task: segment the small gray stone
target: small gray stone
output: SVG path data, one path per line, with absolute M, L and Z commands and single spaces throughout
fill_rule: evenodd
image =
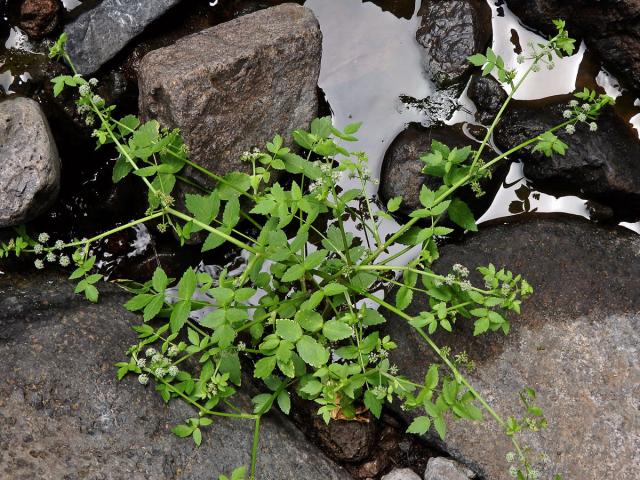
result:
M 142 321 L 122 307 L 127 298 L 118 288 L 101 284 L 101 302 L 93 305 L 74 293 L 72 283 L 57 274 L 45 272 L 30 275 L 14 273 L 0 276 L 0 354 L 4 367 L 0 371 L 0 479 L 80 480 L 164 479 L 213 480 L 221 474 L 229 475 L 234 468 L 249 464 L 254 422 L 244 420 L 215 418 L 214 423 L 203 431 L 203 443 L 198 449 L 190 439 L 180 439 L 171 433 L 170 428 L 198 414 L 182 400 L 174 400 L 166 405 L 151 385 L 143 387 L 133 375 L 118 382 L 113 364 L 126 358 L 125 351 L 138 340 L 130 327 Z M 314 446 L 282 415 L 273 412 L 263 418 L 257 461 L 257 478 L 268 480 L 301 478 L 306 479 L 347 480 L 351 477 Z M 232 401 L 245 411 L 251 409 L 251 401 L 246 393 L 239 392 Z
M 104 0 L 100 4 L 84 13 L 64 28 L 68 38 L 66 48 L 78 71 L 83 74 L 93 73 L 114 56 L 134 38 L 138 35 L 152 22 L 172 7 L 178 4 L 181 0 L 138 0 L 134 1 L 120 0 Z
M 467 58 L 476 53 L 484 51 L 491 37 L 491 11 L 485 0 L 425 0 L 422 4 L 418 14 L 421 18 L 421 23 L 416 35 L 417 42 L 425 48 L 424 60 L 426 68 L 438 86 L 446 86 L 463 81 L 472 68 Z
M 48 208 L 56 199 L 60 185 L 60 161 L 56 145 L 51 133 L 48 123 L 38 103 L 28 98 L 12 97 L 0 103 L 0 227 L 4 227 L 21 224 L 34 218 Z
M 404 468 L 402 469 L 395 469 L 385 475 L 381 477 L 381 480 L 421 480 L 419 475 L 412 470 L 408 468 Z
M 443 457 L 435 457 L 430 459 L 429 459 L 424 476 L 424 480 L 468 480 L 473 479 L 476 477 L 475 473 L 458 462 L 452 459 Z
M 157 119 L 162 126 L 180 129 L 188 147 L 191 160 L 220 175 L 233 171 L 250 169 L 250 162 L 241 161 L 241 155 L 255 147 L 261 148 L 277 134 L 283 135 L 288 142 L 293 129 L 307 128 L 318 110 L 317 87 L 321 56 L 321 34 L 317 20 L 309 8 L 291 4 L 285 4 L 253 13 L 183 38 L 173 45 L 150 52 L 142 59 L 139 75 L 139 111 L 144 119 Z M 187 168 L 187 174 L 204 184 L 210 183 L 210 179 Z

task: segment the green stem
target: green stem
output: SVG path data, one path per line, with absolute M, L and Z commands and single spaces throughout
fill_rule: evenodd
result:
M 505 422 L 502 418 L 484 399 L 472 386 L 449 359 L 428 335 L 424 332 L 422 328 L 412 326 L 431 348 L 442 360 L 452 372 L 457 380 L 466 387 L 485 409 L 499 424 L 503 429 L 505 426 Z M 401 310 L 381 299 L 367 292 L 361 292 L 362 295 L 377 303 L 391 312 L 410 322 L 414 319 Z
M 250 479 L 255 480 L 256 467 L 257 459 L 257 454 L 259 442 L 260 430 L 261 415 L 257 415 L 255 419 L 255 424 L 253 438 L 251 456 Z
M 256 255 L 260 255 L 259 251 L 253 247 L 211 226 L 192 217 L 170 207 L 165 210 L 166 212 L 176 217 L 188 222 L 189 221 L 203 229 L 220 237 L 227 241 Z

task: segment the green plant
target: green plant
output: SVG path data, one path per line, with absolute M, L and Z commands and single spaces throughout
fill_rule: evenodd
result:
M 68 86 L 79 89 L 78 110 L 94 129 L 98 146 L 112 143 L 119 155 L 113 170 L 114 183 L 131 174 L 139 177 L 148 189 L 148 211 L 142 217 L 91 238 L 49 245 L 49 238 L 31 239 L 23 229 L 11 243 L 1 245 L 0 256 L 25 252 L 46 256 L 45 260 L 77 265 L 70 278 L 79 280 L 77 291 L 96 302 L 99 296 L 91 244 L 107 236 L 141 223 L 153 223 L 162 232 L 171 229 L 182 243 L 203 233 L 202 252 L 230 242 L 245 253 L 246 263 L 237 275 L 223 270 L 218 277 L 189 268 L 177 279 L 169 278 L 160 267 L 145 284 L 127 283 L 127 287 L 134 295 L 124 307 L 142 314 L 144 322 L 135 328 L 140 341 L 128 350 L 129 360 L 117 364 L 119 379 L 132 372 L 145 385 L 152 380 L 165 402 L 177 397 L 191 404 L 199 414 L 174 428 L 174 434 L 202 443 L 202 429 L 220 416 L 255 422 L 249 477 L 254 479 L 261 418 L 275 405 L 288 415 L 293 393 L 318 404 L 318 413 L 327 423 L 333 418 L 354 418 L 363 405 L 379 418 L 384 404 L 398 398 L 404 408 L 423 410 L 407 430 L 421 435 L 432 427 L 444 439 L 449 417 L 480 421 L 488 414 L 514 442 L 513 475 L 520 479 L 535 479 L 534 454 L 520 444 L 516 435 L 523 429 L 535 430 L 546 426 L 542 411 L 532 403 L 536 394 L 527 388 L 520 397 L 526 412 L 522 419 L 501 417 L 461 373 L 471 362 L 463 353 L 456 355 L 434 343 L 430 336 L 440 328 L 452 333 L 458 322 L 473 321 L 475 336 L 490 331 L 510 332 L 509 312 L 520 313 L 521 301 L 532 293 L 532 287 L 518 275 L 491 265 L 478 267 L 485 284 L 472 285 L 467 267 L 458 264 L 445 276 L 430 268 L 438 256 L 438 240 L 453 231 L 441 222 L 446 218 L 466 230 L 478 230 L 469 206 L 453 195 L 461 187 L 470 186 L 480 195 L 479 181 L 490 173 L 493 165 L 525 147 L 547 154 L 564 154 L 567 146 L 553 133 L 565 127 L 569 132 L 581 123 L 591 123 L 611 99 L 586 90 L 577 95 L 584 105 L 572 104 L 559 125 L 485 162 L 481 156 L 515 91 L 538 65 L 573 52 L 573 40 L 568 37 L 563 22 L 556 22 L 559 34 L 532 50 L 527 71 L 518 79 L 491 50 L 469 58 L 486 75 L 494 71 L 512 90 L 479 147 L 451 148 L 436 141 L 422 158 L 425 173 L 441 179 L 442 185 L 434 191 L 424 186 L 420 194 L 421 206 L 391 235 L 383 239 L 379 226 L 401 207 L 402 197 L 391 199 L 383 210 L 365 191 L 370 178 L 365 153 L 348 151 L 344 145 L 354 140 L 361 124 L 352 124 L 339 131 L 328 118 L 315 119 L 309 131 L 294 130 L 293 140 L 306 154 L 302 157 L 286 146 L 279 134 L 262 149 L 244 154 L 250 173 L 236 172 L 221 177 L 190 161 L 178 131 L 162 129 L 155 120 L 142 124 L 136 116 L 114 117 L 114 109 L 91 91 L 96 82 L 78 76 L 64 49 L 64 35 L 53 47 L 50 55 L 66 60 L 74 74 L 53 79 L 56 95 Z M 418 384 L 401 375 L 387 354 L 398 346 L 378 329 L 386 320 L 379 310 L 392 312 L 407 321 L 440 358 L 440 363 L 427 366 L 424 381 Z M 253 397 L 253 411 L 240 411 L 232 402 L 248 364 L 253 377 L 262 381 L 265 392 Z M 216 187 L 186 194 L 180 203 L 173 198 L 176 181 L 190 182 L 182 173 L 187 165 L 214 180 Z M 405 312 L 416 291 L 429 296 L 430 308 L 413 317 Z M 410 251 L 418 251 L 413 260 L 400 266 L 391 261 Z M 342 190 L 340 178 L 348 175 L 358 187 Z M 396 288 L 394 304 L 384 297 L 390 287 Z M 245 478 L 245 468 L 234 471 L 232 479 Z

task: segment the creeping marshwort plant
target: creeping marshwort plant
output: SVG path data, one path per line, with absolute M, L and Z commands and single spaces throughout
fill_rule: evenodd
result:
M 487 161 L 482 154 L 513 95 L 531 73 L 574 51 L 574 40 L 568 37 L 563 21 L 556 21 L 557 34 L 519 59 L 530 66 L 518 76 L 490 49 L 469 59 L 487 75 L 494 73 L 511 92 L 479 145 L 453 149 L 435 140 L 422 158 L 425 173 L 438 178 L 442 186 L 432 190 L 423 185 L 420 196 L 421 207 L 390 236 L 382 236 L 379 225 L 401 206 L 402 198 L 392 198 L 382 210 L 365 190 L 369 179 L 366 154 L 346 149 L 361 125 L 351 124 L 338 131 L 327 117 L 314 120 L 309 131 L 297 130 L 291 134 L 303 156 L 284 146 L 282 137 L 277 134 L 265 149 L 246 153 L 247 173 L 235 172 L 222 177 L 191 161 L 178 131 L 164 129 L 154 120 L 142 124 L 136 116 L 115 117 L 114 108 L 93 92 L 96 81 L 78 76 L 64 48 L 64 36 L 51 48 L 51 56 L 64 59 L 74 74 L 53 79 L 55 95 L 70 87 L 78 89 L 77 105 L 100 146 L 111 144 L 119 154 L 112 173 L 114 183 L 133 173 L 148 189 L 148 208 L 144 216 L 90 238 L 55 243 L 44 234 L 32 239 L 23 227 L 16 238 L 1 246 L 0 255 L 33 253 L 38 269 L 51 262 L 76 266 L 69 278 L 78 280 L 76 291 L 97 302 L 100 274 L 96 272 L 92 244 L 116 232 L 147 222 L 162 231 L 172 230 L 182 243 L 201 239 L 203 252 L 229 243 L 242 250 L 246 262 L 237 274 L 223 271 L 216 277 L 189 267 L 178 279 L 169 278 L 160 267 L 146 284 L 126 284 L 134 295 L 124 306 L 142 314 L 143 322 L 134 328 L 140 341 L 128 350 L 129 360 L 117 364 L 119 378 L 135 373 L 142 385 L 153 385 L 164 400 L 181 399 L 194 407 L 196 414 L 172 430 L 179 437 L 191 437 L 198 446 L 207 427 L 220 416 L 255 423 L 250 464 L 233 471 L 231 479 L 255 478 L 261 417 L 275 406 L 289 414 L 292 393 L 318 404 L 318 413 L 327 423 L 333 418 L 354 418 L 363 406 L 379 418 L 384 404 L 397 400 L 405 409 L 421 411 L 407 430 L 420 435 L 432 428 L 444 439 L 450 419 L 494 420 L 514 444 L 508 455 L 512 476 L 521 480 L 538 478 L 537 464 L 543 457 L 519 442 L 518 432 L 546 427 L 544 414 L 535 404 L 535 391 L 525 388 L 518 399 L 525 410 L 521 418 L 500 416 L 462 374 L 472 360 L 435 344 L 431 336 L 438 328 L 453 333 L 458 322 L 472 321 L 475 336 L 490 331 L 510 332 L 509 313 L 520 313 L 521 301 L 532 293 L 532 287 L 520 276 L 492 265 L 477 267 L 485 283 L 472 285 L 467 267 L 456 264 L 446 276 L 435 273 L 431 267 L 438 256 L 438 240 L 453 231 L 442 223 L 445 218 L 467 230 L 478 230 L 470 208 L 454 195 L 462 187 L 470 187 L 481 196 L 480 182 L 497 163 L 525 148 L 547 155 L 564 154 L 568 146 L 554 134 L 562 128 L 570 133 L 581 127 L 595 130 L 598 113 L 613 99 L 588 90 L 578 93 L 557 126 Z M 419 384 L 408 379 L 388 360 L 388 352 L 398 346 L 379 330 L 386 310 L 406 320 L 439 358 L 438 364 L 425 365 L 425 377 Z M 262 382 L 264 392 L 253 397 L 253 410 L 241 411 L 233 403 L 247 365 L 252 376 Z M 186 181 L 185 166 L 209 177 L 216 188 L 201 190 L 174 199 L 176 182 Z M 416 291 L 429 296 L 429 308 L 415 316 L 404 313 Z M 419 252 L 412 261 L 397 266 L 393 260 L 410 251 Z M 342 176 L 349 176 L 359 187 L 345 190 L 337 185 Z M 390 286 L 396 289 L 393 302 L 383 295 Z M 354 231 L 346 228 L 347 219 L 356 224 Z

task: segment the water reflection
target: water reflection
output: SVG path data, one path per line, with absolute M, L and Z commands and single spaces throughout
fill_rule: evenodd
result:
M 324 91 L 332 110 L 335 123 L 339 127 L 358 121 L 364 121 L 362 139 L 349 147 L 353 150 L 361 150 L 369 154 L 370 168 L 374 175 L 378 177 L 384 153 L 390 143 L 409 121 L 422 121 L 424 113 L 417 109 L 406 109 L 400 99 L 401 94 L 415 98 L 427 98 L 435 89 L 427 78 L 422 65 L 421 50 L 415 39 L 419 18 L 415 15 L 420 2 L 395 2 L 413 5 L 413 12 L 410 19 L 399 18 L 375 4 L 358 0 L 309 0 L 304 4 L 312 9 L 319 21 L 323 35 L 323 52 L 319 85 Z M 371 186 L 372 194 L 376 186 Z
M 519 65 L 516 59 L 522 48 L 527 53 L 529 42 L 538 43 L 545 42 L 545 38 L 524 27 L 518 18 L 500 1 L 498 7 L 493 1 L 487 1 L 492 9 L 493 42 L 492 49 L 505 60 L 506 68 L 515 69 L 520 74 L 524 73 L 530 66 L 530 61 Z M 574 92 L 576 85 L 576 77 L 586 49 L 583 41 L 576 53 L 570 57 L 554 60 L 555 66 L 553 70 L 545 70 L 528 77 L 513 97 L 519 100 L 535 99 Z

